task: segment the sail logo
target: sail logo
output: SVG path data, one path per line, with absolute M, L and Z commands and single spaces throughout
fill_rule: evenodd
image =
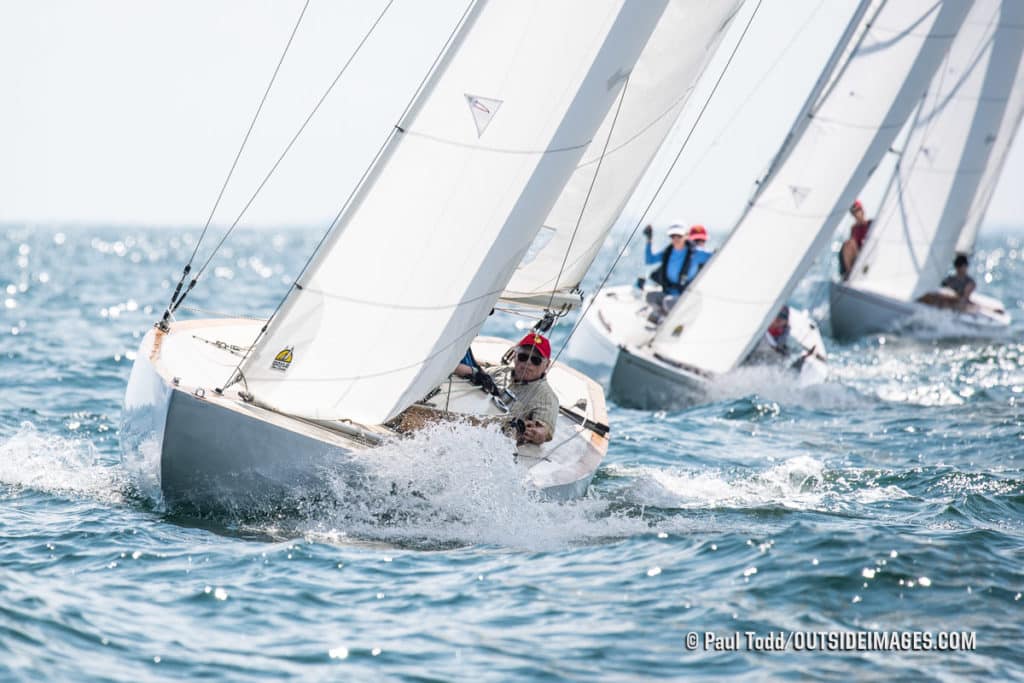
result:
M 289 369 L 293 359 L 293 351 L 294 347 L 286 347 L 277 353 L 271 365 L 271 368 L 283 372 Z
M 465 96 L 478 133 L 478 138 L 481 137 L 500 107 L 504 101 L 467 94 Z
M 811 192 L 810 188 L 798 186 L 790 186 L 789 188 L 794 204 L 794 208 L 799 208 L 804 201 Z

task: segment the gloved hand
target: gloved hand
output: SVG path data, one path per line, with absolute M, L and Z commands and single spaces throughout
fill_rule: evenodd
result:
M 488 393 L 494 395 L 498 393 L 497 388 L 493 379 L 490 375 L 478 367 L 470 379 L 471 383 L 482 388 Z
M 653 227 L 649 224 L 645 226 L 642 232 L 647 241 L 651 241 L 653 234 Z

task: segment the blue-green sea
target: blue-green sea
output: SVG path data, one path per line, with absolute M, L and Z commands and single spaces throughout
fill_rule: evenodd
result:
M 424 483 L 420 495 L 407 499 L 348 492 L 345 500 L 257 518 L 191 518 L 166 509 L 150 485 L 155 474 L 122 465 L 118 433 L 124 390 L 140 338 L 160 315 L 198 237 L 198 230 L 7 226 L 0 231 L 0 681 L 299 680 L 365 681 L 928 680 L 1024 680 L 1024 232 L 983 231 L 971 270 L 983 291 L 1003 299 L 1015 322 L 999 339 L 973 338 L 955 329 L 917 338 L 906 333 L 829 343 L 832 377 L 826 385 L 801 389 L 786 374 L 750 373 L 723 384 L 712 403 L 681 411 L 638 412 L 609 404 L 612 444 L 586 499 L 562 505 L 533 498 L 502 459 L 509 447 L 470 429 L 404 442 L 381 455 Z M 316 230 L 242 230 L 228 241 L 179 317 L 271 312 L 320 236 Z M 826 253 L 793 298 L 827 321 L 827 280 L 836 258 Z M 512 338 L 530 321 L 496 313 L 483 331 Z M 611 279 L 629 283 L 640 271 L 635 248 Z M 610 243 L 587 282 L 591 291 L 616 254 Z M 862 634 L 910 634 L 885 643 L 856 639 Z M 559 347 L 570 326 L 561 324 L 553 335 Z

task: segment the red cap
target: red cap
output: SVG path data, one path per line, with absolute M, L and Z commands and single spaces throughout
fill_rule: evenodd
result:
M 858 209 L 863 210 L 863 206 L 860 200 L 859 199 L 854 201 L 850 208 L 850 212 L 852 213 L 853 211 L 858 210 Z
M 699 224 L 691 226 L 688 236 L 689 240 L 700 239 L 707 240 L 707 231 L 704 226 Z
M 531 346 L 536 348 L 544 358 L 550 359 L 551 349 L 549 340 L 540 334 L 534 332 L 530 332 L 516 345 L 519 347 L 527 347 Z

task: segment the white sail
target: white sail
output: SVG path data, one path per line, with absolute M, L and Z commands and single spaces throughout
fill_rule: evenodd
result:
M 956 253 L 969 254 L 973 252 L 977 235 L 999 180 L 1008 155 L 1024 116 L 1024 75 L 1018 70 L 1017 77 L 1011 88 L 1002 122 L 991 144 L 991 150 L 988 162 L 973 201 L 968 211 L 966 220 L 956 246 Z M 1020 12 L 1021 5 L 1010 1 L 1003 3 L 1002 10 Z M 1018 30 L 1024 29 L 1019 23 Z M 1006 25 L 1005 30 L 1011 28 Z
M 1007 150 L 997 148 L 998 142 L 1007 147 L 1020 116 L 1009 109 L 1013 89 L 1021 90 L 1024 49 L 1024 4 L 1016 0 L 976 0 L 942 67 L 935 75 L 913 122 L 885 197 L 877 211 L 863 249 L 848 279 L 850 286 L 908 302 L 935 288 L 950 269 L 959 236 L 968 231 L 975 234 L 997 176 L 988 169 L 1002 164 Z
M 665 1 L 587 0 L 498 0 L 477 3 L 399 127 L 398 132 L 242 368 L 246 388 L 260 403 L 297 416 L 376 423 L 388 420 L 437 385 L 453 368 L 479 330 L 618 94 L 665 7 Z
M 652 342 L 654 353 L 663 358 L 714 373 L 727 372 L 742 362 L 829 237 L 830 232 L 862 186 L 921 97 L 971 6 L 969 0 L 948 0 L 937 4 L 899 1 L 873 3 L 848 49 L 828 84 L 798 124 L 751 204 L 725 243 L 677 303 Z
M 682 111 L 695 84 L 741 2 L 736 0 L 709 3 L 705 0 L 672 0 L 631 74 L 620 104 L 613 105 L 581 162 L 546 220 L 536 241 L 516 271 L 502 298 L 546 307 L 550 299 L 554 308 L 579 302 L 579 296 L 572 296 L 600 249 L 601 245 Z

